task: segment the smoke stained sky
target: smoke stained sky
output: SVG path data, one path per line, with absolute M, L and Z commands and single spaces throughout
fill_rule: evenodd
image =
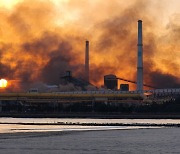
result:
M 51 84 L 58 84 L 59 78 L 67 70 L 72 70 L 75 76 L 82 76 L 84 67 L 84 55 L 85 41 L 87 38 L 90 42 L 90 50 L 91 82 L 97 85 L 103 85 L 103 75 L 113 73 L 120 77 L 132 80 L 136 80 L 137 25 L 137 19 L 143 19 L 144 69 L 145 83 L 164 88 L 169 87 L 178 87 L 180 84 L 179 78 L 180 74 L 180 19 L 180 0 L 174 0 L 117 0 L 106 1 L 102 0 L 0 0 L 0 7 L 0 74 L 3 78 L 12 79 L 17 79 L 24 83 L 40 82 L 39 81 Z

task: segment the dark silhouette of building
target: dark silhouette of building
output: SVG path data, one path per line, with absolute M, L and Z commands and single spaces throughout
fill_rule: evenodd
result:
M 111 74 L 107 75 L 105 75 L 104 78 L 104 85 L 107 89 L 116 90 L 117 90 L 118 82 L 117 77 L 115 75 Z

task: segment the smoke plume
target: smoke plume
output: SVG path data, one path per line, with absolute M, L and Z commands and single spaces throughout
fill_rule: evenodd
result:
M 145 83 L 154 86 L 161 88 L 171 88 L 180 87 L 180 83 L 179 78 L 180 74 L 179 65 L 180 47 L 178 46 L 180 39 L 180 13 L 172 14 L 166 22 L 161 23 L 157 17 L 157 13 L 165 14 L 168 5 L 161 0 L 155 3 L 153 0 L 133 0 L 126 3 L 114 0 L 108 2 L 103 0 L 96 1 L 86 0 L 81 0 L 77 1 L 69 0 L 57 1 L 28 0 L 17 3 L 12 9 L 0 8 L 0 77 L 12 81 L 11 86 L 8 87 L 11 91 L 26 90 L 34 83 L 41 82 L 49 84 L 54 84 L 58 85 L 66 70 L 71 70 L 74 76 L 82 78 L 84 73 L 84 59 L 85 41 L 87 38 L 90 42 L 90 81 L 95 85 L 99 86 L 103 84 L 103 76 L 107 74 L 114 74 L 119 77 L 131 80 L 136 80 L 137 38 L 137 19 L 143 19 L 143 32 L 144 68 Z M 130 85 L 132 89 L 136 85 Z

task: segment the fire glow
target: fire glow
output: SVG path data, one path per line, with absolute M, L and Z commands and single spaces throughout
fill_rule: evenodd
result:
M 0 88 L 6 88 L 8 83 L 7 80 L 3 79 L 1 79 L 0 82 Z
M 0 5 L 0 43 L 1 59 L 0 64 L 1 68 L 0 73 L 4 78 L 8 78 L 8 89 L 17 91 L 17 87 L 23 90 L 29 88 L 32 83 L 39 82 L 58 85 L 60 78 L 67 70 L 71 70 L 76 78 L 84 76 L 84 46 L 85 38 L 90 41 L 90 82 L 99 87 L 103 84 L 103 76 L 109 74 L 114 74 L 119 77 L 135 81 L 136 79 L 136 74 L 137 20 L 142 18 L 144 27 L 143 31 L 144 41 L 144 77 L 145 83 L 158 87 L 179 87 L 180 83 L 179 79 L 180 73 L 179 69 L 180 63 L 179 58 L 180 48 L 179 46 L 180 22 L 179 6 L 176 11 L 174 7 L 179 5 L 179 0 L 172 0 L 173 7 L 170 12 L 169 1 L 167 5 L 160 0 L 156 3 L 152 0 L 129 0 L 126 2 L 116 0 L 107 2 L 103 0 L 94 1 L 88 0 L 81 0 L 77 1 L 69 0 L 51 0 L 47 1 L 37 0 L 1 0 Z M 159 19 L 157 15 L 160 11 L 158 6 L 161 6 L 161 12 L 165 20 Z M 11 81 L 15 79 L 21 80 L 19 82 Z

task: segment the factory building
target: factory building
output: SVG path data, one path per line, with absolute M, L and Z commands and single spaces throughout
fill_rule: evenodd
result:
M 63 78 L 62 84 L 67 84 L 72 81 L 72 72 L 68 70 L 69 71 L 66 71 L 64 76 L 61 77 L 62 80 Z
M 72 72 L 70 71 L 66 71 L 65 76 L 61 77 L 62 81 L 61 82 L 62 85 L 65 85 L 72 84 L 74 88 L 73 92 L 75 90 L 84 90 L 86 91 L 88 86 L 94 86 L 92 85 L 87 81 L 80 78 L 76 78 L 72 76 Z

